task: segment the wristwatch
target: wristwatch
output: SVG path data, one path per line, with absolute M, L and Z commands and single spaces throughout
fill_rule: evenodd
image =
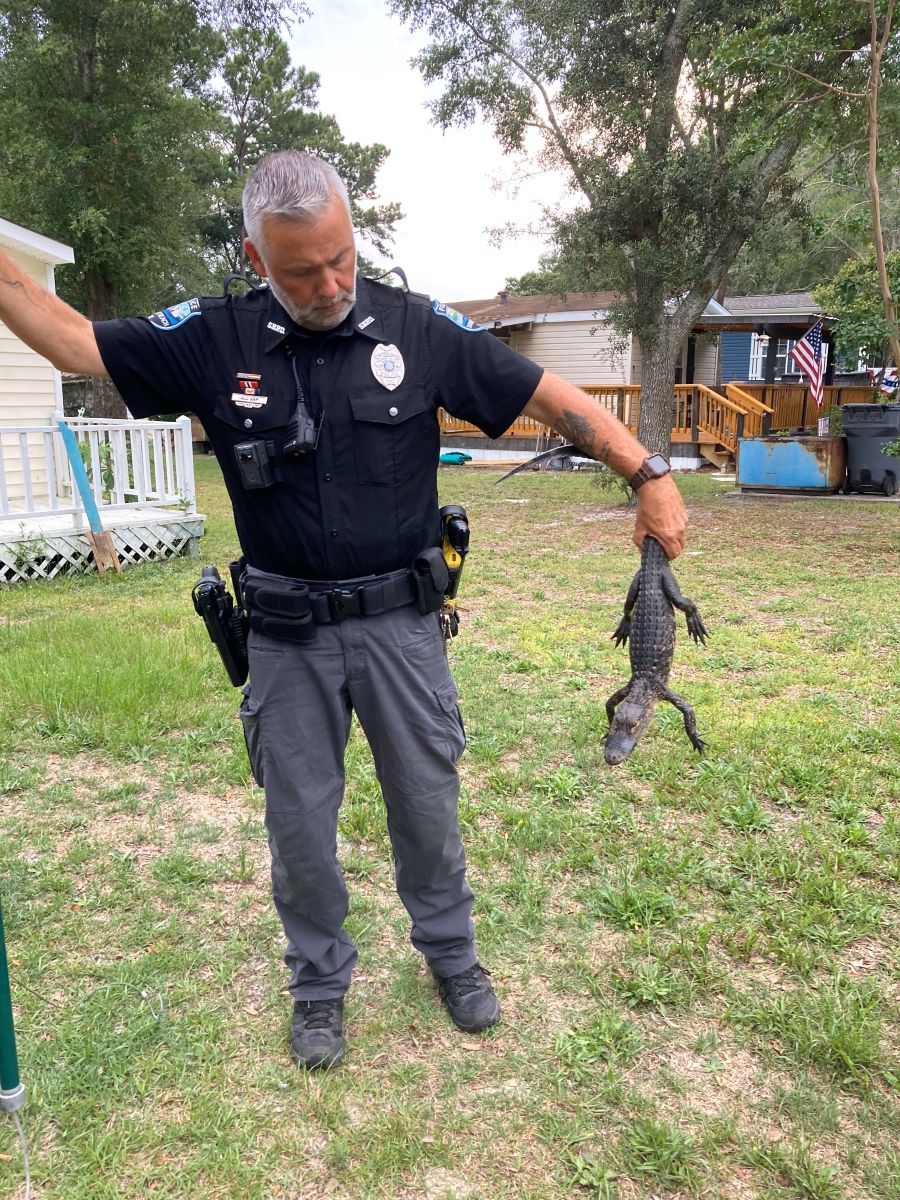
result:
M 671 471 L 670 463 L 660 454 L 654 454 L 647 457 L 628 481 L 630 487 L 636 490 L 649 480 L 663 477 Z

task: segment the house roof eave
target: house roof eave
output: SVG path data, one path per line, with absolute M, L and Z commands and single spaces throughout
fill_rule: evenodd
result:
M 75 261 L 74 250 L 69 246 L 44 236 L 0 217 L 0 245 L 29 255 L 52 266 L 71 264 Z

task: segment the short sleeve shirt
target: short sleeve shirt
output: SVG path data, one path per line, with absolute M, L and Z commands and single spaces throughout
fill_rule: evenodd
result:
M 408 567 L 424 548 L 440 543 L 436 472 L 440 450 L 438 407 L 496 437 L 503 433 L 528 403 L 543 370 L 452 309 L 414 294 L 359 278 L 356 307 L 336 330 L 313 336 L 297 327 L 266 288 L 242 296 L 200 297 L 145 317 L 98 322 L 93 326 L 104 365 L 133 415 L 140 418 L 189 409 L 199 417 L 220 463 L 233 508 L 240 543 L 249 563 L 261 569 L 309 580 L 349 579 Z M 320 428 L 316 450 L 299 456 L 286 453 L 300 390 Z M 258 443 L 272 469 L 272 486 L 246 489 L 238 459 L 249 443 Z

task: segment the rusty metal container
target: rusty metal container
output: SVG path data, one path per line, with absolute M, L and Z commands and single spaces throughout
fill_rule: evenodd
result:
M 843 482 L 846 469 L 846 443 L 843 437 L 798 436 L 787 438 L 765 437 L 739 439 L 737 465 L 737 485 L 742 489 L 832 493 L 839 490 Z

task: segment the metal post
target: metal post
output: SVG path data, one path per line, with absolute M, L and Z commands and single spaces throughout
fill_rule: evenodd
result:
M 8 969 L 2 917 L 2 907 L 0 907 L 0 1112 L 14 1112 L 24 1106 L 26 1099 L 26 1093 L 19 1076 Z

